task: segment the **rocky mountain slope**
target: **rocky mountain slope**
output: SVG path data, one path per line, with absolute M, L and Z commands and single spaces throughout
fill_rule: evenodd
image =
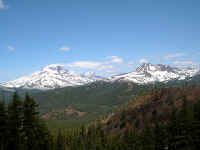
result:
M 112 77 L 111 78 L 112 81 L 119 81 L 124 80 L 129 81 L 140 84 L 145 84 L 155 82 L 166 82 L 172 80 L 183 80 L 191 77 L 197 74 L 198 70 L 199 69 L 193 68 L 186 68 L 182 69 L 173 67 L 167 65 L 157 64 L 159 65 L 154 65 L 149 63 L 145 63 L 134 71 L 126 74 L 114 76 Z

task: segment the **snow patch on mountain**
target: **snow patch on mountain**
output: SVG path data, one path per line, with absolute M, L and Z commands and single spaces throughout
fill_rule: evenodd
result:
M 114 76 L 112 77 L 111 78 L 112 81 L 120 80 L 131 81 L 135 83 L 141 84 L 145 84 L 155 82 L 167 82 L 167 81 L 176 79 L 179 80 L 183 80 L 189 77 L 191 77 L 195 75 L 198 71 L 198 69 L 194 68 L 186 68 L 182 69 L 161 64 L 155 65 L 149 63 L 145 63 L 139 67 L 134 71 L 126 74 Z
M 48 89 L 61 88 L 61 87 L 74 86 L 82 85 L 102 79 L 103 78 L 96 75 L 97 74 L 91 73 L 83 74 L 72 71 L 69 71 L 64 68 L 64 65 L 60 64 L 52 64 L 54 65 L 50 65 L 44 68 L 40 71 L 34 73 L 30 75 L 19 78 L 13 81 L 7 82 L 0 85 L 2 86 L 11 88 L 15 88 L 34 89 L 44 89 L 44 90 Z
M 65 65 L 60 64 L 56 64 L 50 65 L 44 68 L 40 71 L 34 73 L 30 75 L 19 78 L 15 80 L 0 84 L 0 86 L 2 86 L 8 88 L 13 88 L 34 89 L 45 90 L 58 88 L 70 86 L 77 86 L 86 84 L 101 80 L 109 82 L 122 81 L 126 81 L 133 82 L 139 84 L 145 84 L 155 82 L 166 82 L 168 81 L 177 79 L 178 80 L 183 80 L 194 76 L 200 73 L 198 69 L 194 68 L 180 68 L 172 67 L 168 65 L 161 65 L 163 64 L 154 65 L 149 63 L 145 63 L 139 67 L 134 71 L 129 73 L 122 74 L 110 77 L 111 78 L 105 78 L 97 75 L 93 72 L 82 73 L 78 73 L 73 71 L 70 71 L 65 69 Z

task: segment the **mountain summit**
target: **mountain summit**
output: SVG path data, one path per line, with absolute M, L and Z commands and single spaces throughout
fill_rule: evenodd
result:
M 34 73 L 30 75 L 19 78 L 13 81 L 11 81 L 1 84 L 2 86 L 11 88 L 15 88 L 34 89 L 51 89 L 69 86 L 74 86 L 81 85 L 96 81 L 101 79 L 103 78 L 96 75 L 93 73 L 83 74 L 71 71 L 66 70 L 62 64 L 53 64 L 43 68 L 42 70 Z
M 181 69 L 174 67 L 172 67 L 168 65 L 164 65 L 160 64 L 154 65 L 150 63 L 145 63 L 139 67 L 134 71 L 126 74 L 114 76 L 110 79 L 114 81 L 119 80 L 125 80 L 135 82 L 133 83 L 144 84 L 154 82 L 166 82 L 170 80 L 175 80 L 173 79 L 181 80 L 194 76 L 198 71 L 197 69 L 193 68 L 187 68 Z

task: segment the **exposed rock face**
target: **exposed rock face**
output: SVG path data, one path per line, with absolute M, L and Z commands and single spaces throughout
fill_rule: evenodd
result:
M 182 80 L 193 76 L 199 71 L 195 68 L 191 68 L 181 69 L 173 67 L 167 65 L 157 64 L 159 65 L 154 65 L 149 63 L 145 63 L 139 67 L 134 71 L 126 74 L 114 76 L 110 79 L 114 81 L 117 80 L 122 80 L 131 81 L 135 83 L 142 84 L 144 84 L 154 82 L 166 82 L 170 80 L 175 80 L 173 79 Z

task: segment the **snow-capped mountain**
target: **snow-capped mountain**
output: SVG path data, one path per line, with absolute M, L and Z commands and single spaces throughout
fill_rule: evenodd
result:
M 186 68 L 182 69 L 161 64 L 155 65 L 149 63 L 145 63 L 139 67 L 134 71 L 129 73 L 113 76 L 108 79 L 105 78 L 97 75 L 93 72 L 88 72 L 83 74 L 72 71 L 69 71 L 64 68 L 64 65 L 56 64 L 50 65 L 44 68 L 40 71 L 34 73 L 30 75 L 19 78 L 15 80 L 0 84 L 0 88 L 2 87 L 1 86 L 5 88 L 15 88 L 34 89 L 38 89 L 42 90 L 59 88 L 64 87 L 71 86 L 75 86 L 82 85 L 94 82 L 95 81 L 103 80 L 108 82 L 121 81 L 128 81 L 133 82 L 139 84 L 145 84 L 153 82 L 167 82 L 167 81 L 176 79 L 179 80 L 183 80 L 189 77 L 191 77 L 195 75 L 200 74 L 199 70 L 195 68 Z
M 10 89 L 0 85 L 0 92 L 4 91 L 9 92 L 14 92 L 16 90 Z
M 100 79 L 104 80 L 106 78 L 98 75 L 97 76 L 95 72 L 87 72 L 83 74 L 85 75 L 85 76 L 93 79 L 102 80 Z
M 167 82 L 167 81 L 176 79 L 179 80 L 183 80 L 189 77 L 191 77 L 195 75 L 198 71 L 198 69 L 194 68 L 186 68 L 182 69 L 173 67 L 167 65 L 157 64 L 159 65 L 154 65 L 149 63 L 145 63 L 139 67 L 134 71 L 126 74 L 114 76 L 112 77 L 111 78 L 112 81 L 131 81 L 135 83 L 142 84 L 144 84 L 154 82 Z
M 103 79 L 103 78 L 98 76 L 94 73 L 89 73 L 83 74 L 72 71 L 67 71 L 69 70 L 64 69 L 64 65 L 56 64 L 52 64 L 54 65 L 50 65 L 44 68 L 40 71 L 34 73 L 30 75 L 19 78 L 13 81 L 5 82 L 7 83 L 2 83 L 1 86 L 12 88 L 16 88 L 33 89 L 52 89 L 57 88 L 70 86 L 74 86 L 86 84 L 92 82 Z

